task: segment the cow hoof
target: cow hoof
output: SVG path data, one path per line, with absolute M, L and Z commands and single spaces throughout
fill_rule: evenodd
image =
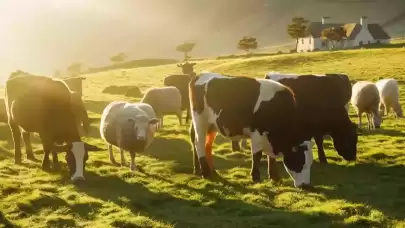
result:
M 21 165 L 22 164 L 22 160 L 20 159 L 15 159 L 14 163 L 17 165 Z
M 257 172 L 253 171 L 251 173 L 252 181 L 255 183 L 259 183 L 261 181 L 260 177 L 260 173 L 256 171 Z
M 35 158 L 34 155 L 28 155 L 27 158 L 28 160 L 36 162 L 34 161 L 38 161 L 39 160 Z
M 312 191 L 316 189 L 310 184 L 302 183 L 304 184 L 302 184 L 296 188 L 299 188 L 303 190 Z
M 200 176 L 202 175 L 201 171 L 199 170 L 194 170 L 193 173 L 193 175 Z
M 41 167 L 42 169 L 42 170 L 46 171 L 50 171 L 50 164 L 48 163 L 42 163 Z
M 279 176 L 275 175 L 269 175 L 269 179 L 276 182 L 279 182 L 281 179 Z
M 319 162 L 322 164 L 328 164 L 327 160 L 325 159 L 319 159 Z

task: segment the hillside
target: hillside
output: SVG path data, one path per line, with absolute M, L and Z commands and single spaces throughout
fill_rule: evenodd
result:
M 332 22 L 358 22 L 361 16 L 368 16 L 371 22 L 387 24 L 387 30 L 392 36 L 405 35 L 404 22 L 405 2 L 401 0 L 257 0 L 176 0 L 172 1 L 160 0 L 139 1 L 123 0 L 118 2 L 102 0 L 72 1 L 60 0 L 54 2 L 73 2 L 62 7 L 46 5 L 46 1 L 23 2 L 26 7 L 20 7 L 21 0 L 16 0 L 5 3 L 0 2 L 0 24 L 3 30 L 0 45 L 0 75 L 8 74 L 16 69 L 22 69 L 32 73 L 51 75 L 56 69 L 63 70 L 72 62 L 79 61 L 90 67 L 99 67 L 109 64 L 109 57 L 119 52 L 126 52 L 132 59 L 155 58 L 181 58 L 182 54 L 175 51 L 175 46 L 187 40 L 194 41 L 198 43 L 192 54 L 193 57 L 210 57 L 238 52 L 235 47 L 238 40 L 245 35 L 257 36 L 260 46 L 266 50 L 277 51 L 278 48 L 268 48 L 293 42 L 286 33 L 286 27 L 293 16 L 302 16 L 313 21 L 319 21 L 322 16 L 329 16 Z
M 41 170 L 40 163 L 25 161 L 23 166 L 13 165 L 13 146 L 8 126 L 0 123 L 0 226 L 9 227 L 218 227 L 294 227 L 405 227 L 405 202 L 403 198 L 405 187 L 405 159 L 404 148 L 405 124 L 403 119 L 396 119 L 391 115 L 385 117 L 381 129 L 373 131 L 363 130 L 358 142 L 358 160 L 355 165 L 342 161 L 335 151 L 330 140 L 325 140 L 325 148 L 330 165 L 319 165 L 315 146 L 311 178 L 315 191 L 309 192 L 293 188 L 291 180 L 285 172 L 281 162 L 277 165 L 283 177 L 282 183 L 269 182 L 266 178 L 266 166 L 264 163 L 261 170 L 263 182 L 256 184 L 250 183 L 250 152 L 231 152 L 229 142 L 218 135 L 214 147 L 214 162 L 223 180 L 209 181 L 192 175 L 192 156 L 187 126 L 180 127 L 175 116 L 165 117 L 165 126 L 146 153 L 137 155 L 136 162 L 144 171 L 131 173 L 128 167 L 118 167 L 110 164 L 106 145 L 100 139 L 98 128 L 98 119 L 104 107 L 112 100 L 129 99 L 123 96 L 103 94 L 101 90 L 110 85 L 138 85 L 143 91 L 152 86 L 161 86 L 165 75 L 179 71 L 175 64 L 127 69 L 125 76 L 118 70 L 89 74 L 84 82 L 84 99 L 90 116 L 97 119 L 92 123 L 91 132 L 84 140 L 100 147 L 104 147 L 106 151 L 90 153 L 86 167 L 87 171 L 87 182 L 76 186 L 67 183 L 64 175 L 58 172 L 48 173 Z M 394 77 L 400 81 L 401 105 L 405 106 L 405 64 L 405 48 L 391 48 L 270 56 L 244 59 L 197 61 L 197 70 L 207 70 L 236 75 L 263 77 L 264 73 L 269 71 L 313 73 L 336 72 L 346 72 L 352 80 L 376 80 L 382 77 Z M 36 157 L 41 159 L 43 154 L 36 135 L 33 139 Z M 357 122 L 352 106 L 350 112 L 353 121 Z M 115 158 L 119 160 L 119 152 L 115 149 Z M 64 155 L 60 155 L 60 161 L 65 163 Z M 127 162 L 130 156 L 126 152 Z

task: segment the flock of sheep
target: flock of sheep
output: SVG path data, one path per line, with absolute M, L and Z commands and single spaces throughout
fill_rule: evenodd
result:
M 80 124 L 84 131 L 88 133 L 90 123 L 81 97 L 71 91 L 67 85 L 61 80 L 40 76 L 35 76 L 21 71 L 16 74 L 12 74 L 6 83 L 5 98 L 0 107 L 0 121 L 8 123 L 13 136 L 15 151 L 15 163 L 21 163 L 20 135 L 22 136 L 26 147 L 27 159 L 35 159 L 30 144 L 30 132 L 37 132 L 40 136 L 44 150 L 43 168 L 49 168 L 49 154 L 53 154 L 53 165 L 58 167 L 57 153 L 66 152 L 66 159 L 72 181 L 84 179 L 85 164 L 88 157 L 88 151 L 100 151 L 104 150 L 81 141 L 80 136 Z M 187 63 L 177 65 L 182 68 L 183 74 L 167 76 L 164 81 L 164 86 L 147 90 L 140 102 L 131 103 L 124 101 L 113 101 L 106 106 L 101 116 L 100 125 L 100 131 L 101 137 L 108 146 L 109 155 L 111 163 L 116 164 L 113 154 L 113 146 L 120 148 L 121 164 L 125 165 L 124 151 L 129 151 L 131 159 L 130 170 L 137 170 L 135 159 L 136 152 L 142 152 L 152 143 L 156 131 L 163 127 L 163 116 L 168 115 L 177 115 L 180 125 L 182 125 L 182 112 L 186 109 L 187 115 L 185 120 L 188 124 L 191 113 L 189 91 L 189 82 L 198 75 L 193 70 L 195 63 Z M 359 127 L 363 126 L 361 116 L 366 113 L 369 128 L 377 128 L 381 126 L 383 116 L 392 108 L 397 117 L 404 117 L 399 102 L 399 93 L 398 84 L 395 79 L 384 79 L 374 83 L 367 81 L 357 81 L 344 95 L 350 94 L 350 100 L 359 117 Z M 240 150 L 238 140 L 232 140 L 232 150 Z M 297 75 L 275 74 L 273 76 L 288 78 Z M 348 108 L 348 103 L 346 98 L 342 98 L 342 102 L 345 106 L 347 116 Z M 242 138 L 243 147 L 247 148 L 246 138 Z M 326 131 L 320 132 L 320 136 L 331 133 Z M 319 158 L 326 162 L 326 158 L 320 154 Z M 342 75 L 343 79 L 347 81 L 347 76 Z

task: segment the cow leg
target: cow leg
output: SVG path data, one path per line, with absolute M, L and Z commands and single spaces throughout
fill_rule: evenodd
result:
M 130 157 L 131 161 L 130 166 L 131 171 L 136 171 L 137 169 L 135 161 L 135 155 L 136 155 L 135 151 L 131 150 L 130 153 Z
M 190 107 L 188 107 L 186 113 L 187 111 L 186 116 L 186 124 L 188 124 L 190 119 Z
M 118 164 L 117 163 L 114 157 L 113 152 L 113 147 L 110 143 L 108 146 L 109 156 L 110 162 L 114 165 Z
M 231 141 L 232 145 L 232 150 L 233 152 L 237 151 L 241 151 L 241 148 L 238 140 L 233 140 Z
M 241 147 L 244 149 L 249 149 L 247 143 L 247 138 L 246 140 L 245 138 L 241 140 Z
M 60 164 L 58 160 L 58 153 L 53 149 L 51 150 L 53 162 L 52 166 L 54 170 L 59 170 L 61 168 Z
M 25 146 L 26 149 L 27 159 L 32 160 L 36 160 L 34 154 L 33 155 L 33 150 L 31 144 L 30 137 L 30 133 L 28 132 L 22 132 L 22 136 Z
M 193 174 L 196 175 L 201 175 L 201 171 L 199 163 L 199 161 L 195 144 L 195 131 L 193 127 L 193 125 L 191 125 L 189 130 L 190 138 L 192 144 L 193 150 Z
M 263 139 L 261 135 L 256 131 L 250 134 L 252 148 L 251 146 L 252 160 L 251 173 L 252 181 L 255 182 L 259 182 L 260 180 L 260 161 L 262 156 L 263 146 Z
M 326 156 L 324 151 L 323 144 L 323 135 L 316 135 L 318 136 L 314 136 L 315 142 L 317 146 L 318 150 L 318 156 L 320 163 L 327 164 L 328 164 Z
M 121 166 L 126 166 L 126 162 L 124 154 L 124 150 L 120 148 L 120 154 L 121 162 Z
M 13 140 L 14 144 L 14 151 L 15 149 L 14 160 L 15 164 L 20 164 L 22 163 L 21 144 L 21 132 L 19 127 L 10 117 L 8 122 L 10 130 L 12 133 Z
M 194 143 L 199 161 L 200 166 L 202 175 L 205 179 L 211 177 L 211 172 L 214 171 L 210 168 L 205 145 L 206 143 L 206 137 L 208 129 L 207 119 L 202 116 L 196 113 L 197 117 L 193 119 L 192 127 L 195 132 L 195 139 L 191 141 Z M 194 123 L 196 123 L 197 127 L 194 126 Z
M 40 137 L 42 142 L 43 147 L 44 155 L 42 162 L 42 169 L 45 170 L 50 170 L 50 164 L 49 155 L 53 147 L 53 143 L 48 140 L 44 139 L 41 135 Z
M 213 131 L 212 132 L 208 132 L 208 134 L 206 136 L 206 142 L 205 146 L 206 154 L 207 161 L 209 166 L 212 171 L 213 175 L 214 174 L 216 173 L 213 165 L 212 150 L 212 146 L 214 141 L 217 134 L 217 132 Z
M 181 111 L 175 115 L 177 116 L 177 117 L 179 121 L 179 125 L 182 126 L 182 111 Z
M 267 156 L 268 164 L 268 175 L 269 179 L 275 181 L 279 181 L 280 179 L 280 178 L 277 167 L 276 159 L 270 156 Z

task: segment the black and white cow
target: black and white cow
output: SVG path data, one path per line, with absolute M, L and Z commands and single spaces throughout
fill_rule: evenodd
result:
M 334 146 L 340 156 L 349 161 L 356 160 L 357 144 L 358 139 L 357 132 L 357 126 L 350 120 L 347 109 L 352 93 L 351 84 L 347 75 L 342 74 L 309 75 L 287 74 L 282 74 L 275 72 L 270 72 L 265 75 L 265 79 L 270 79 L 281 83 L 294 91 L 296 98 L 297 105 L 300 115 L 301 123 L 305 129 L 304 135 L 314 137 L 318 148 L 318 156 L 321 163 L 328 163 L 323 148 L 323 136 L 327 134 L 332 136 Z
M 194 173 L 201 173 L 204 178 L 209 178 L 215 171 L 212 161 L 212 144 L 218 132 L 229 139 L 238 140 L 242 138 L 251 138 L 252 164 L 251 175 L 254 182 L 260 181 L 259 163 L 264 151 L 268 157 L 268 171 L 271 179 L 278 179 L 278 174 L 275 165 L 275 160 L 270 158 L 282 156 L 285 168 L 294 181 L 294 187 L 310 185 L 310 168 L 312 164 L 312 142 L 301 140 L 297 123 L 297 113 L 294 93 L 287 87 L 277 82 L 264 79 L 256 79 L 245 77 L 235 77 L 212 73 L 203 73 L 190 81 L 189 88 L 190 104 L 192 111 L 192 125 L 190 129 L 190 133 L 194 154 Z

